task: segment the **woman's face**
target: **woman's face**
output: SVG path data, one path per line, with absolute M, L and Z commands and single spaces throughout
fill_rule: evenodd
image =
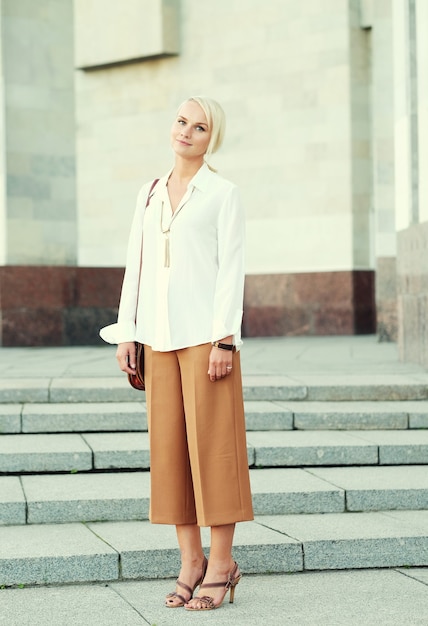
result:
M 194 101 L 186 101 L 180 108 L 171 129 L 171 144 L 176 155 L 191 159 L 202 159 L 206 152 L 210 141 L 211 135 L 206 116 L 199 104 Z

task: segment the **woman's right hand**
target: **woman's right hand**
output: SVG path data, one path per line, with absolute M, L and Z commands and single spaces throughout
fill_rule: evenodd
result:
M 136 370 L 136 347 L 134 342 L 125 342 L 119 344 L 116 352 L 116 356 L 119 366 L 121 370 L 128 374 L 135 374 Z

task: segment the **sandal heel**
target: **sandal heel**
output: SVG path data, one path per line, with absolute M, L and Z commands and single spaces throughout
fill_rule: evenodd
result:
M 240 575 L 231 581 L 230 589 L 230 593 L 229 602 L 230 603 L 232 604 L 234 601 L 235 590 L 236 586 L 239 582 L 242 577 L 241 573 Z
M 235 588 L 243 576 L 241 573 L 235 576 L 238 570 L 238 565 L 236 562 L 234 567 L 228 576 L 228 580 L 223 583 L 205 583 L 200 585 L 200 589 L 211 587 L 223 587 L 223 593 L 220 600 L 216 605 L 214 598 L 210 596 L 198 596 L 192 599 L 197 602 L 199 606 L 191 606 L 188 602 L 185 606 L 185 609 L 191 611 L 197 611 L 212 610 L 220 607 L 228 591 L 230 592 L 229 599 L 229 603 L 234 603 Z

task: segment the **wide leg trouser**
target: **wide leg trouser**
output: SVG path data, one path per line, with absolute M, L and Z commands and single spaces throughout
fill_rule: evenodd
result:
M 201 526 L 215 526 L 253 519 L 246 441 L 246 436 L 239 351 L 233 354 L 233 369 L 231 375 L 212 383 L 207 374 L 211 343 L 168 352 L 152 351 L 149 346 L 145 346 L 145 374 L 150 450 L 151 497 L 150 502 L 150 519 L 152 523 L 175 524 L 197 524 Z

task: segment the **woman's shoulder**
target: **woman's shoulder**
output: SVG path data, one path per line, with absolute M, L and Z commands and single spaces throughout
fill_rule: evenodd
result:
M 150 179 L 142 184 L 139 189 L 137 199 L 137 205 L 145 204 L 148 198 L 153 196 L 163 185 L 164 187 L 169 174 L 167 174 L 154 178 Z
M 233 182 L 226 178 L 221 174 L 216 171 L 207 168 L 209 184 L 210 188 L 214 191 L 218 191 L 220 192 L 227 193 L 232 191 L 238 189 L 237 185 Z
M 145 196 L 147 196 L 150 191 L 152 186 L 154 182 L 154 180 L 150 180 L 152 181 L 147 181 L 143 183 L 140 187 L 138 192 L 138 196 L 139 198 Z
M 139 191 L 139 195 L 143 194 L 147 194 L 148 192 L 152 190 L 154 191 L 162 179 L 166 178 L 167 177 L 163 175 L 155 178 L 150 179 L 145 181 L 140 187 Z

